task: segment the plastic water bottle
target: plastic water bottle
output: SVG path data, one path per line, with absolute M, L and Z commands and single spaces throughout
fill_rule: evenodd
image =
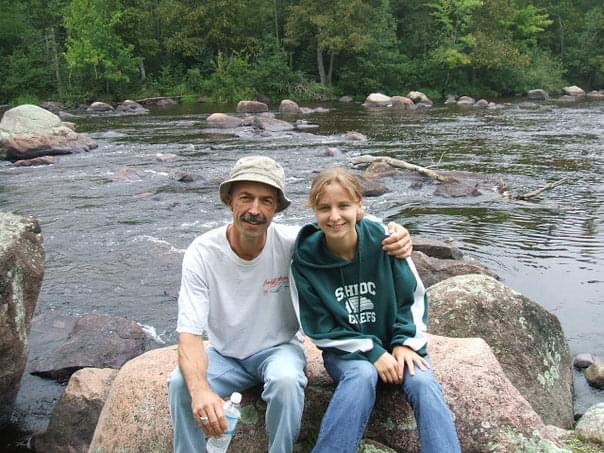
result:
M 222 453 L 226 452 L 234 434 L 237 423 L 241 417 L 240 406 L 242 395 L 237 392 L 233 392 L 229 400 L 224 403 L 223 409 L 228 425 L 227 431 L 221 437 L 210 437 L 207 442 L 206 448 L 208 453 Z

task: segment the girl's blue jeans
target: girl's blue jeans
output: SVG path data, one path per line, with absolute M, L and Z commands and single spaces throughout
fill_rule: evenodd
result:
M 343 360 L 335 354 L 325 351 L 323 355 L 325 368 L 337 384 L 336 388 L 322 421 L 319 436 L 312 453 L 355 453 L 358 448 L 374 406 L 378 379 L 377 371 L 372 363 L 362 360 Z M 414 376 L 405 369 L 403 383 L 401 387 L 413 409 L 417 424 L 422 453 L 457 453 L 461 451 L 454 423 L 440 386 L 436 380 L 431 369 L 422 370 L 416 367 Z

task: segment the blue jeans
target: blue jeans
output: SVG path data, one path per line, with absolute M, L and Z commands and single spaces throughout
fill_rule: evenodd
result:
M 325 367 L 337 385 L 321 424 L 320 434 L 312 453 L 356 453 L 364 433 L 375 402 L 378 374 L 373 364 L 363 360 L 342 360 L 335 354 L 324 351 L 323 355 Z M 416 367 L 414 375 L 409 374 L 406 368 L 401 389 L 405 394 L 413 409 L 418 428 L 422 453 L 457 453 L 461 451 L 454 423 L 440 387 L 431 369 L 423 370 Z
M 259 352 L 243 360 L 235 359 L 223 356 L 211 347 L 207 349 L 208 359 L 208 381 L 213 390 L 222 397 L 226 397 L 235 391 L 241 392 L 263 382 L 262 399 L 268 403 L 265 418 L 268 435 L 270 453 L 289 453 L 293 451 L 293 446 L 299 432 L 304 403 L 304 391 L 307 381 L 304 371 L 306 362 L 304 351 L 298 346 L 286 343 Z M 192 413 L 192 399 L 178 366 L 172 373 L 169 380 L 169 396 L 170 412 L 174 433 L 174 453 L 190 453 L 205 452 L 205 434 L 197 424 Z

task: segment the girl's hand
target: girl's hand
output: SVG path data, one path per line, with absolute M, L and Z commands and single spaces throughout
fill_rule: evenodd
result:
M 383 382 L 391 384 L 398 384 L 402 383 L 402 378 L 399 372 L 399 365 L 397 361 L 394 356 L 387 352 L 384 352 L 378 359 L 374 364 L 374 365 L 378 372 L 380 378 Z
M 424 370 L 430 367 L 429 363 L 412 349 L 406 346 L 401 345 L 394 347 L 392 354 L 398 365 L 400 383 L 402 383 L 404 374 L 405 367 L 408 367 L 410 375 L 415 375 L 415 366 L 417 365 L 420 369 Z

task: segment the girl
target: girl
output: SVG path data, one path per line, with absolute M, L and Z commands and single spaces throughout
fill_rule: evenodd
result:
M 337 386 L 322 422 L 318 439 L 313 452 L 356 452 L 374 406 L 378 378 L 385 383 L 399 385 L 412 405 L 417 422 L 422 452 L 460 452 L 459 443 L 450 412 L 426 358 L 427 299 L 423 285 L 410 258 L 403 260 L 392 259 L 377 246 L 386 235 L 383 225 L 363 218 L 362 190 L 358 181 L 350 172 L 341 168 L 331 168 L 321 172 L 312 183 L 308 204 L 314 211 L 317 223 L 305 226 L 298 235 L 292 263 L 292 293 L 304 332 L 323 352 L 324 365 Z

